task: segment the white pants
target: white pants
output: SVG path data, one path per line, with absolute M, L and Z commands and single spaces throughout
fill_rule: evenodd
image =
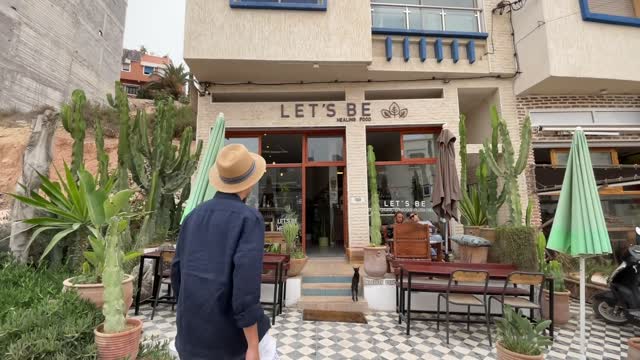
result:
M 259 352 L 261 360 L 279 360 L 279 357 L 277 353 L 276 341 L 271 335 L 267 333 L 262 339 L 259 344 Z

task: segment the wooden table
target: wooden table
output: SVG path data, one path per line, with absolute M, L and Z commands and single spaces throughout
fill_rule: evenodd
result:
M 265 253 L 263 259 L 263 270 L 275 270 L 275 273 L 273 277 L 267 276 L 265 282 L 265 277 L 264 275 L 262 283 L 274 284 L 273 303 L 262 303 L 272 305 L 272 324 L 275 324 L 276 316 L 281 313 L 284 299 L 283 281 L 284 283 L 285 264 L 288 258 L 288 255 L 273 254 Z
M 479 270 L 488 272 L 490 279 L 499 280 L 506 280 L 511 273 L 518 270 L 514 265 L 498 264 L 482 264 L 448 263 L 434 262 L 404 261 L 399 260 L 396 264 L 400 267 L 399 276 L 400 296 L 399 323 L 405 318 L 407 329 L 407 335 L 410 335 L 411 307 L 412 292 L 416 290 L 423 292 L 442 292 L 442 284 L 434 284 L 430 287 L 429 284 L 421 284 L 419 290 L 414 288 L 412 281 L 416 276 L 425 277 L 444 277 L 449 278 L 454 270 Z M 549 311 L 550 319 L 554 319 L 554 280 L 550 277 L 544 281 L 548 284 L 549 294 Z M 504 289 L 504 286 L 496 287 L 488 287 L 492 293 L 489 295 L 501 295 Z M 549 331 L 552 340 L 554 336 L 554 325 L 552 321 Z M 404 296 L 405 291 L 409 294 L 406 303 L 406 312 L 404 308 L 405 301 Z M 532 287 L 529 292 L 529 296 L 531 300 L 534 298 Z M 421 319 L 414 320 L 433 321 L 436 319 Z M 420 311 L 423 313 L 433 313 L 433 311 Z M 407 276 L 407 281 L 405 286 L 404 276 Z
M 159 268 L 159 264 L 161 256 L 161 251 L 154 251 L 152 252 L 146 253 L 140 256 L 140 262 L 138 274 L 137 286 L 135 300 L 135 315 L 139 315 L 139 309 L 141 302 L 140 298 L 141 294 L 142 283 L 144 274 L 144 265 L 145 259 L 150 259 L 154 261 L 153 280 L 153 284 L 152 293 L 151 297 L 146 299 L 142 301 L 142 303 L 151 302 L 154 300 L 154 294 L 156 294 L 156 287 L 160 286 L 158 272 Z

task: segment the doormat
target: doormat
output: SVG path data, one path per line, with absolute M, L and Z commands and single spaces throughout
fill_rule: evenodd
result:
M 303 311 L 303 321 L 337 322 L 352 323 L 368 324 L 365 315 L 361 312 L 350 312 L 336 311 L 314 310 L 307 309 Z

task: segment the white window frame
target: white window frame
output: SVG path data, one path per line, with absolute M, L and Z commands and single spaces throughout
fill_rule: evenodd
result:
M 143 75 L 148 76 L 150 76 L 154 74 L 156 70 L 156 68 L 148 65 L 144 65 L 143 68 Z M 148 67 L 152 69 L 151 73 L 147 74 L 144 69 Z
M 131 64 L 129 63 L 122 63 L 121 70 L 121 71 L 126 72 L 131 72 Z M 125 69 L 125 66 L 127 66 L 127 69 Z
M 426 5 L 404 4 L 398 4 L 379 2 L 376 0 L 371 0 L 371 12 L 373 17 L 376 7 L 395 7 L 404 8 L 405 20 L 405 27 L 399 30 L 407 30 L 430 31 L 426 29 L 410 29 L 410 14 L 412 9 L 416 10 L 423 9 L 433 9 L 440 10 L 441 23 L 442 30 L 437 30 L 444 32 L 451 31 L 446 28 L 446 10 L 461 10 L 474 11 L 477 23 L 477 32 L 482 32 L 484 28 L 483 19 L 483 7 L 482 0 L 475 0 L 475 7 L 471 8 L 463 7 L 454 7 L 438 6 Z

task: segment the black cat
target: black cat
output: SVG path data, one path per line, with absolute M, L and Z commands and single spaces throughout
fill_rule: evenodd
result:
M 354 274 L 352 278 L 351 288 L 352 298 L 353 302 L 358 302 L 358 292 L 360 280 L 359 269 L 358 267 L 354 267 Z

